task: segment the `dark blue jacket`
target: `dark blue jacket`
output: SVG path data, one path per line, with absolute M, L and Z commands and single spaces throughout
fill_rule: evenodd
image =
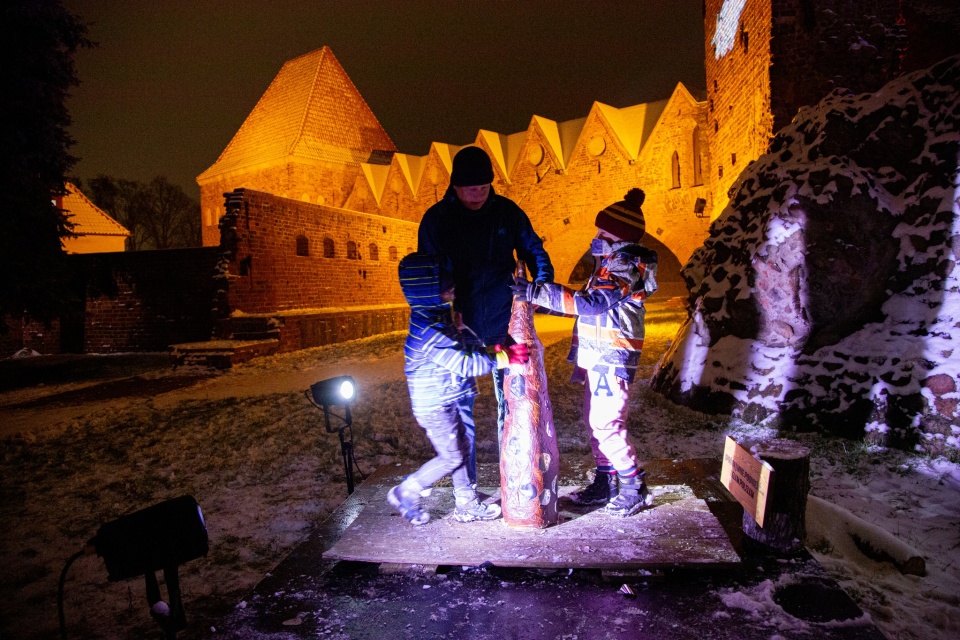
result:
M 452 262 L 456 286 L 454 307 L 462 316 L 463 323 L 487 345 L 503 342 L 507 333 L 512 304 L 512 284 L 517 258 L 525 262 L 531 280 L 552 282 L 554 278 L 553 266 L 525 212 L 512 200 L 494 193 L 491 187 L 491 195 L 479 210 L 473 211 L 463 206 L 451 188 L 444 198 L 426 211 L 420 224 L 418 238 L 418 252 L 446 255 Z

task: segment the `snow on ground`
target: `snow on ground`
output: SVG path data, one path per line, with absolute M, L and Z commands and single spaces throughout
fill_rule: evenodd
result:
M 195 637 L 228 611 L 347 496 L 337 435 L 325 433 L 321 417 L 303 393 L 313 382 L 344 373 L 356 377 L 361 394 L 354 408 L 355 457 L 363 473 L 384 464 L 424 460 L 432 449 L 411 416 L 402 369 L 402 332 L 256 360 L 226 372 L 170 370 L 155 356 L 143 356 L 111 370 L 106 356 L 97 369 L 135 384 L 160 384 L 153 395 L 102 393 L 112 382 L 86 370 L 82 378 L 22 386 L 7 377 L 13 369 L 0 367 L 5 379 L 0 392 L 0 543 L 5 569 L 0 574 L 0 638 L 49 638 L 57 635 L 57 582 L 66 559 L 93 537 L 99 526 L 122 515 L 182 494 L 194 495 L 203 509 L 211 540 L 209 556 L 182 565 L 180 573 L 189 627 L 182 637 Z M 957 637 L 960 629 L 960 465 L 949 461 L 806 434 L 796 436 L 811 448 L 811 493 L 835 508 L 808 510 L 809 547 L 817 559 L 889 638 Z M 746 444 L 778 435 L 765 428 L 694 412 L 672 404 L 639 383 L 634 388 L 630 429 L 639 454 L 646 458 L 720 457 L 727 433 Z M 103 561 L 93 555 L 80 558 L 69 570 L 65 586 L 65 615 L 71 638 L 159 637 L 159 629 L 148 616 L 142 580 L 107 583 Z M 551 396 L 562 455 L 589 456 L 580 416 L 580 388 L 567 382 L 570 320 L 538 316 L 538 330 L 546 346 Z M 776 637 L 803 637 L 810 628 L 784 612 L 770 597 L 773 585 L 763 583 L 759 588 L 717 594 L 728 608 L 748 609 Z M 885 532 L 926 559 L 927 576 L 904 575 L 880 553 L 866 554 L 836 522 L 838 513 L 878 535 L 862 542 L 883 549 Z M 647 379 L 684 313 L 671 301 L 651 304 L 642 376 Z M 477 405 L 480 462 L 496 461 L 494 406 L 489 379 L 483 379 Z

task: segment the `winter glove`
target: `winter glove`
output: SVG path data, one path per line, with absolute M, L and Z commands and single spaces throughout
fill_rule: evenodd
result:
M 507 346 L 500 344 L 494 346 L 494 352 L 495 350 L 498 369 L 503 369 L 509 365 L 524 364 L 529 360 L 529 348 L 524 342 Z
M 515 279 L 515 283 L 510 287 L 516 300 L 522 302 L 528 302 L 532 300 L 535 293 L 534 284 L 521 277 L 517 276 Z

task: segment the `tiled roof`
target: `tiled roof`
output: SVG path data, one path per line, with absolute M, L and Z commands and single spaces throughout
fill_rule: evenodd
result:
M 286 62 L 238 131 L 215 163 L 198 177 L 198 183 L 234 170 L 279 163 L 291 158 L 299 158 L 357 165 L 364 162 L 381 163 L 385 152 L 396 152 L 395 146 L 329 48 L 325 47 Z
M 130 232 L 126 228 L 95 205 L 71 183 L 67 181 L 66 186 L 67 194 L 63 197 L 62 207 L 66 212 L 70 221 L 74 224 L 73 233 L 83 236 L 95 235 L 108 236 L 129 236 Z

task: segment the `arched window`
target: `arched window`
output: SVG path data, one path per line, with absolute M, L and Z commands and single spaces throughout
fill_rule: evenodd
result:
M 692 133 L 693 173 L 693 185 L 703 185 L 702 164 L 700 141 L 700 134 L 699 127 L 695 126 Z
M 388 251 L 389 259 L 392 261 L 397 261 L 398 259 L 398 255 L 397 248 L 394 246 L 389 246 Z
M 347 241 L 347 259 L 354 260 L 359 259 L 356 242 L 352 241 Z
M 332 258 L 336 257 L 335 244 L 333 240 L 329 237 L 325 237 L 323 241 L 323 254 L 325 258 Z
M 671 164 L 672 188 L 680 188 L 681 185 L 680 180 L 680 165 L 678 152 L 674 151 L 672 155 Z
M 309 242 L 306 236 L 302 235 L 298 235 L 296 238 L 296 256 L 309 256 Z
M 369 258 L 372 261 L 379 261 L 379 249 L 376 243 L 370 243 L 368 248 Z

